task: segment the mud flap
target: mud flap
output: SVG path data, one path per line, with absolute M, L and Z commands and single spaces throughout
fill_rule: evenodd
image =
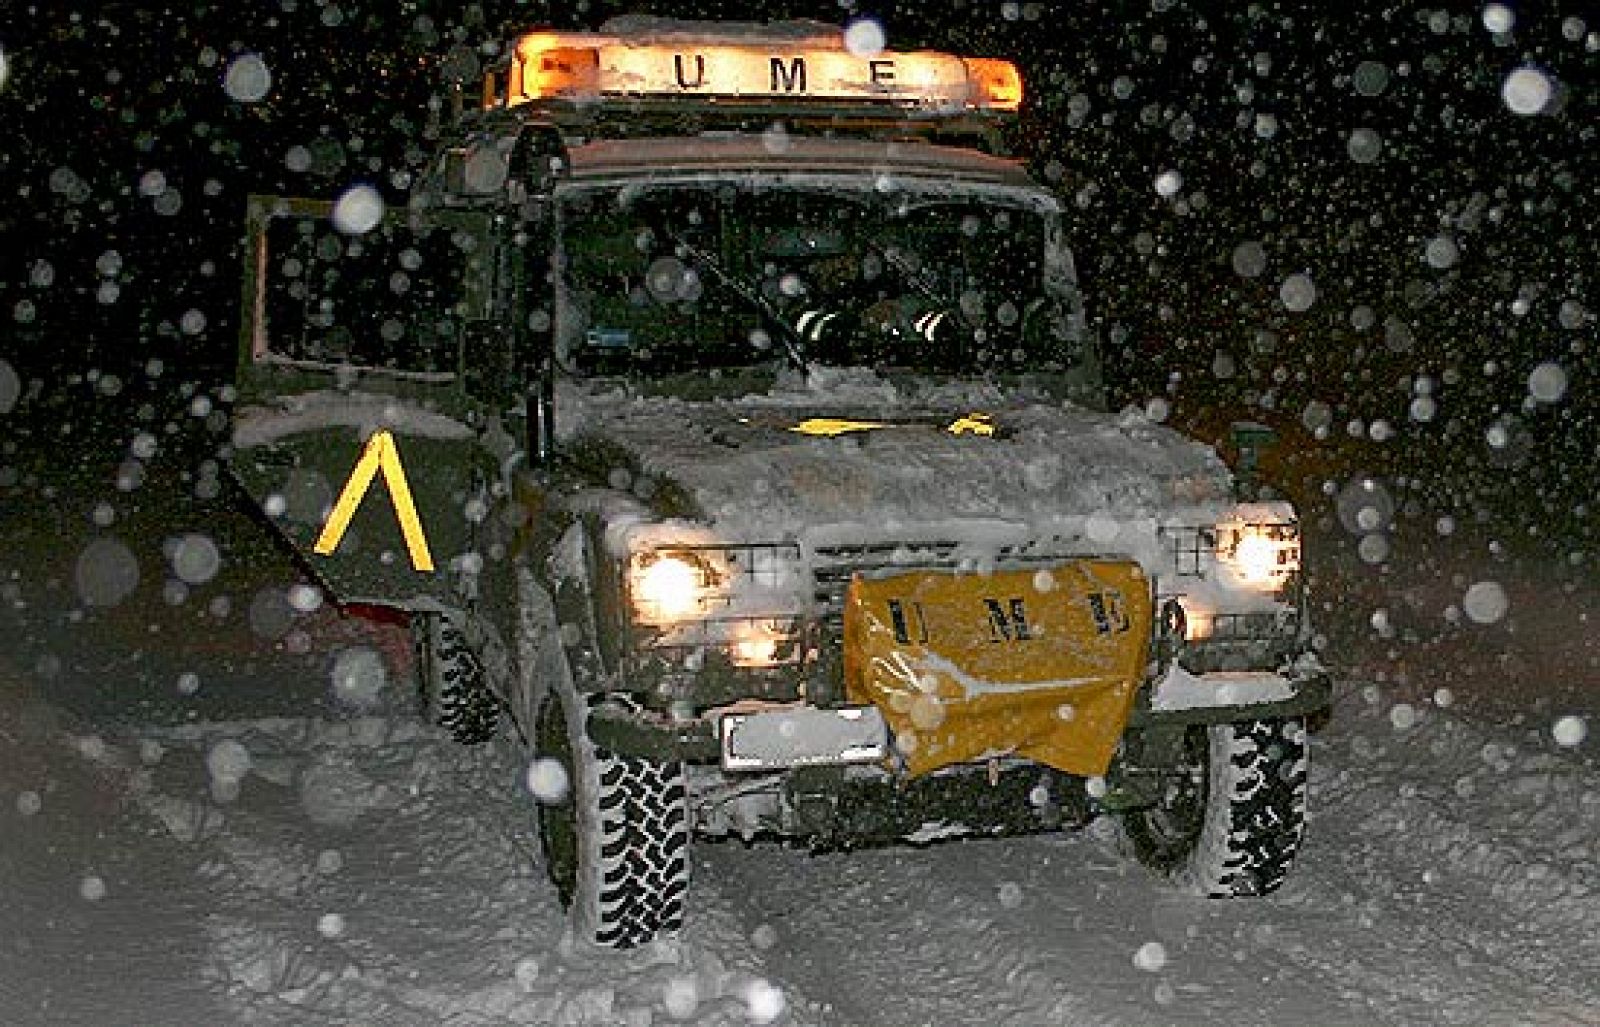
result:
M 1151 626 L 1150 586 L 1139 565 L 1131 561 L 1085 560 L 1048 567 L 987 574 L 927 571 L 853 580 L 845 606 L 845 682 L 849 701 L 876 704 L 893 732 L 895 745 L 912 776 L 990 755 L 1015 754 L 1075 775 L 1103 775 L 1122 735 L 1146 664 Z

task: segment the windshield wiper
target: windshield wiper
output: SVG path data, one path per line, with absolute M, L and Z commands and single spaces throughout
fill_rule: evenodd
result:
M 944 311 L 952 314 L 970 333 L 974 327 L 960 307 L 959 301 L 954 303 L 947 297 L 939 295 L 925 280 L 920 270 L 914 267 L 909 260 L 894 247 L 872 244 L 871 248 L 883 257 L 885 261 L 901 275 L 913 289 L 937 311 Z
M 670 229 L 664 229 L 664 235 L 696 262 L 711 271 L 723 285 L 757 311 L 776 328 L 786 355 L 792 364 L 803 373 L 810 373 L 811 365 L 804 353 L 799 333 L 759 292 L 731 273 L 713 256 L 695 246 Z

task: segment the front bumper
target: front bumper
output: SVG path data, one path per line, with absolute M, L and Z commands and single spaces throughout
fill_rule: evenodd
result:
M 1151 682 L 1129 716 L 1128 730 L 1178 724 L 1212 724 L 1308 716 L 1330 706 L 1332 687 L 1330 676 L 1319 667 L 1278 672 L 1214 672 L 1193 675 L 1174 662 L 1162 677 Z M 659 712 L 601 705 L 589 718 L 589 735 L 596 745 L 613 753 L 662 761 L 718 763 L 724 754 L 719 718 L 703 717 L 678 722 Z

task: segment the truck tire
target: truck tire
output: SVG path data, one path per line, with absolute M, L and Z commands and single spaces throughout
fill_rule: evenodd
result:
M 464 634 L 456 623 L 441 614 L 414 614 L 412 624 L 421 711 L 424 718 L 448 731 L 457 742 L 467 745 L 480 744 L 493 738 L 499 727 L 500 705 L 487 684 L 483 666 L 468 644 Z
M 594 746 L 584 729 L 591 704 L 605 699 L 575 700 L 552 688 L 543 699 L 537 720 L 536 743 L 540 757 L 557 761 L 565 772 L 566 794 L 539 798 L 540 837 L 546 866 L 578 938 L 604 947 L 624 949 L 642 945 L 682 927 L 690 871 L 687 793 L 682 765 L 613 754 Z
M 1209 897 L 1258 896 L 1273 892 L 1284 880 L 1303 838 L 1307 792 L 1308 750 L 1303 719 L 1291 718 L 1189 727 L 1184 737 L 1182 766 L 1185 772 L 1168 780 L 1160 804 L 1122 814 L 1122 827 L 1137 859 L 1189 891 Z

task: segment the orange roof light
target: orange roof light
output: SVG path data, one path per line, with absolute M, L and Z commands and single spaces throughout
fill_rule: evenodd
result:
M 1021 76 L 1016 66 L 1008 61 L 991 58 L 964 58 L 967 70 L 976 92 L 987 101 L 986 106 L 996 110 L 1015 111 L 1020 109 L 1023 96 L 1023 85 Z
M 932 114 L 1018 111 L 1023 95 L 1021 76 L 1013 63 L 993 58 L 967 58 L 931 51 L 889 52 L 860 57 L 845 48 L 842 31 L 806 36 L 736 32 L 720 35 L 713 29 L 695 34 L 634 32 L 626 34 L 533 31 L 516 39 L 503 93 L 498 83 L 485 89 L 486 106 L 548 100 L 590 101 L 617 98 L 673 98 L 879 106 L 886 103 Z

